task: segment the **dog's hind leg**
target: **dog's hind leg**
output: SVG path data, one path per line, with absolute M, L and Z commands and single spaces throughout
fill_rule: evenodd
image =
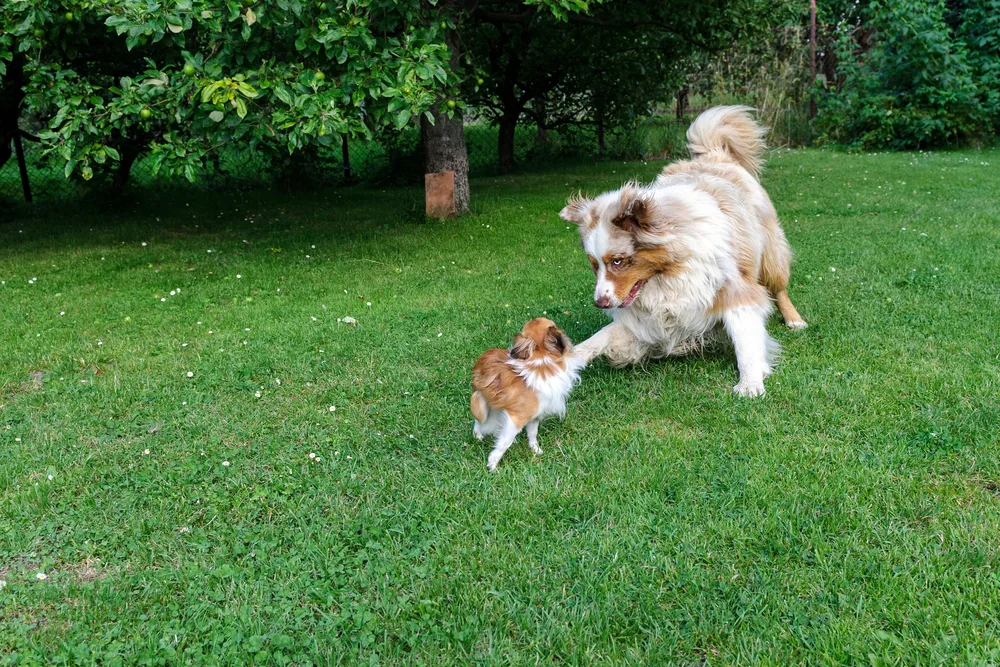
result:
M 791 301 L 788 294 L 787 289 L 779 291 L 775 296 L 777 306 L 787 327 L 794 329 L 802 329 L 808 326 Z
M 493 450 L 489 454 L 487 467 L 490 472 L 494 472 L 503 456 L 513 443 L 521 428 L 507 414 L 505 422 L 497 434 Z
M 786 237 L 772 208 L 763 220 L 762 224 L 765 237 L 761 263 L 759 281 L 771 294 L 775 299 L 777 307 L 786 325 L 793 329 L 805 328 L 807 324 L 792 303 L 786 289 L 790 279 L 791 251 Z

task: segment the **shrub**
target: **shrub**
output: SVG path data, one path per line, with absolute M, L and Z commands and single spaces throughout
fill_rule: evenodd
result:
M 934 146 L 980 139 L 990 131 L 983 81 L 976 78 L 976 69 L 986 69 L 988 65 L 971 55 L 961 35 L 956 35 L 947 21 L 947 8 L 943 0 L 876 0 L 870 3 L 866 27 L 875 30 L 869 50 L 858 54 L 855 31 L 842 24 L 837 42 L 839 86 L 822 94 L 816 128 L 821 140 L 845 144 L 854 148 L 887 147 L 901 149 Z M 981 0 L 980 5 L 992 4 Z

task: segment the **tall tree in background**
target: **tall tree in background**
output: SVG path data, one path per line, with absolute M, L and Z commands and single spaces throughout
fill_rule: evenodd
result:
M 474 64 L 486 72 L 483 85 L 474 88 L 467 77 L 464 93 L 469 104 L 484 109 L 499 128 L 499 168 L 505 174 L 514 167 L 514 137 L 517 124 L 529 118 L 544 129 L 569 124 L 608 127 L 647 113 L 680 79 L 679 63 L 693 53 L 716 50 L 766 27 L 788 4 L 756 0 L 727 1 L 723 0 L 615 0 L 591 6 L 589 14 L 567 14 L 562 22 L 532 5 L 500 0 L 477 6 L 471 13 L 472 23 L 462 36 Z

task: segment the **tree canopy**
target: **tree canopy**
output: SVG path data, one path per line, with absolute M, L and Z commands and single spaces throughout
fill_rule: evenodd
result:
M 211 152 L 228 143 L 294 150 L 313 143 L 329 143 L 343 135 L 368 137 L 385 125 L 401 126 L 431 108 L 440 88 L 453 84 L 444 37 L 449 23 L 436 7 L 417 1 L 308 2 L 301 0 L 261 0 L 257 2 L 182 0 L 161 3 L 154 0 L 9 0 L 0 7 L 0 71 L 6 87 L 22 87 L 27 109 L 50 120 L 42 139 L 66 164 L 66 171 L 89 179 L 96 168 L 119 160 L 125 151 L 151 151 L 158 167 L 192 175 L 196 168 Z

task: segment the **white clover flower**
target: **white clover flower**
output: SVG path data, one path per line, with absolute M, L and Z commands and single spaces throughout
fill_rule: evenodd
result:
M 176 290 L 171 290 L 169 294 L 171 296 L 175 296 L 176 294 Z
M 194 372 L 190 371 L 189 370 L 186 374 L 187 377 L 190 378 L 194 377 Z
M 146 242 L 142 242 L 141 244 L 143 247 L 147 246 L 147 243 Z
M 333 405 L 329 406 L 329 412 L 334 412 L 336 411 L 336 407 Z
M 309 454 L 309 458 L 311 459 L 315 459 L 316 458 L 316 454 L 314 452 L 310 452 Z
M 160 300 L 161 302 L 165 302 L 166 300 L 166 298 L 161 298 Z
M 259 390 L 255 392 L 255 397 L 260 398 L 262 395 L 260 391 Z
M 150 448 L 149 450 L 148 448 L 143 451 L 143 455 L 149 455 L 150 453 Z
M 241 274 L 237 274 L 236 277 L 237 279 L 241 279 L 242 277 L 242 275 Z
M 230 466 L 230 462 L 227 460 L 225 461 L 223 461 L 222 464 L 224 467 L 228 467 Z
M 48 579 L 47 575 L 43 572 L 37 572 L 35 576 L 37 580 L 42 581 Z

